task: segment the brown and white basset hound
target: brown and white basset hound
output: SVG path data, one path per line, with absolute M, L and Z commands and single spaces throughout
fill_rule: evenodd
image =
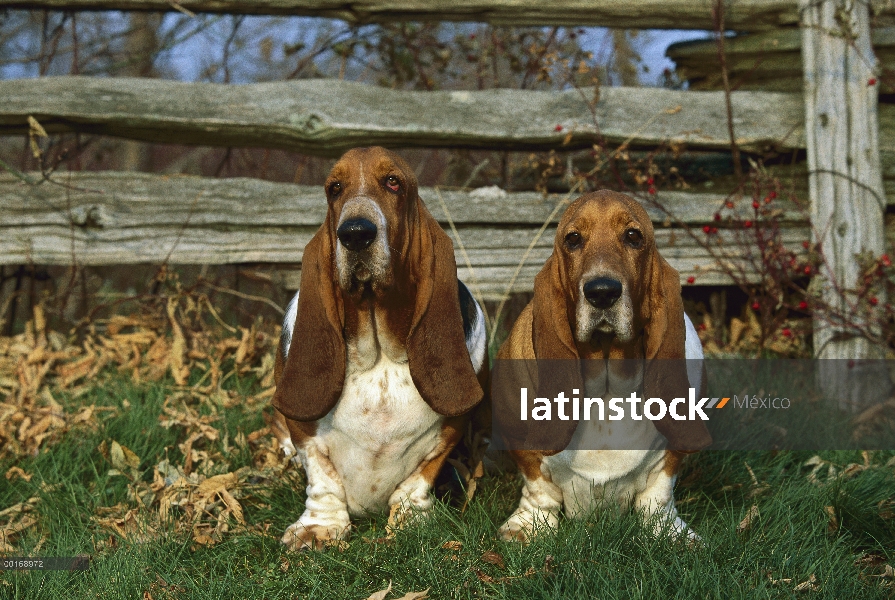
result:
M 701 362 L 703 351 L 695 330 L 684 312 L 678 273 L 657 252 L 651 221 L 639 203 L 624 194 L 605 190 L 581 196 L 568 207 L 558 226 L 552 255 L 536 277 L 533 300 L 525 307 L 496 359 L 540 359 L 586 360 L 597 365 L 598 377 L 581 377 L 581 395 L 624 398 L 639 388 L 645 398 L 687 397 L 690 385 L 699 391 L 705 379 Z M 642 420 L 564 422 L 558 436 L 554 428 L 549 450 L 510 448 L 525 481 L 520 504 L 498 531 L 503 539 L 525 541 L 541 527 L 556 527 L 561 509 L 571 516 L 586 514 L 607 501 L 658 516 L 657 527 L 698 538 L 677 515 L 672 491 L 682 454 L 700 449 L 712 442 L 703 421 L 676 421 L 666 417 L 659 421 Z M 621 439 L 625 449 L 609 449 L 593 441 Z M 498 403 L 498 376 L 495 370 L 492 390 Z M 536 368 L 534 377 L 544 378 Z
M 380 147 L 349 150 L 334 166 L 325 183 L 328 210 L 325 221 L 304 250 L 300 288 L 287 309 L 276 367 L 277 387 L 273 402 L 282 447 L 300 461 L 308 476 L 306 510 L 286 531 L 281 541 L 293 549 L 320 547 L 327 540 L 344 539 L 349 534 L 350 516 L 389 510 L 399 520 L 412 514 L 424 514 L 432 508 L 431 487 L 448 454 L 462 436 L 469 411 L 480 402 L 487 373 L 485 325 L 481 308 L 457 278 L 453 244 L 419 199 L 415 174 L 400 157 Z

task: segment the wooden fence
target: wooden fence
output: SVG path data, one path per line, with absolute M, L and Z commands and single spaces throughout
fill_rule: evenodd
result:
M 242 85 L 226 85 L 126 78 L 50 77 L 38 79 L 0 81 L 0 135 L 26 135 L 31 115 L 49 132 L 86 132 L 153 142 L 278 148 L 331 157 L 353 146 L 379 144 L 394 147 L 440 147 L 516 150 L 567 150 L 592 146 L 597 134 L 611 144 L 647 147 L 676 142 L 692 149 L 725 150 L 731 146 L 723 91 L 681 91 L 641 88 L 603 88 L 592 113 L 593 89 L 548 92 L 510 90 L 422 92 L 397 91 L 345 81 L 310 80 Z M 323 218 L 325 205 L 320 189 L 248 179 L 221 179 L 125 173 L 62 174 L 67 185 L 29 185 L 9 175 L 0 176 L 0 264 L 108 264 L 168 261 L 173 264 L 275 263 L 285 267 L 287 285 L 296 286 L 302 248 Z M 338 17 L 354 22 L 417 19 L 478 20 L 504 24 L 606 25 L 624 27 L 712 29 L 712 1 L 660 0 L 624 4 L 609 0 L 563 0 L 549 4 L 530 0 L 463 0 L 444 2 L 273 0 L 232 3 L 218 0 L 13 0 L 8 7 L 78 10 L 177 10 L 256 14 L 299 14 Z M 496 194 L 425 189 L 421 192 L 432 213 L 448 228 L 447 206 L 467 252 L 456 254 L 461 276 L 490 298 L 532 289 L 533 277 L 549 254 L 554 229 L 548 228 L 519 271 L 518 262 L 561 197 L 527 193 Z M 804 99 L 798 92 L 736 91 L 731 94 L 736 143 L 745 151 L 797 151 L 806 148 Z M 730 284 L 714 259 L 744 264 L 733 232 L 721 230 L 719 249 L 710 253 L 656 209 L 651 209 L 663 251 L 685 280 L 695 276 L 695 285 Z M 790 0 L 749 0 L 727 4 L 726 27 L 761 32 L 798 23 L 798 3 Z M 729 189 L 658 193 L 657 200 L 693 228 L 711 223 Z M 880 108 L 880 152 L 889 199 L 895 191 L 895 105 Z M 797 247 L 811 236 L 805 213 L 781 203 L 784 239 Z M 889 2 L 874 3 L 881 23 L 891 23 L 895 10 Z M 808 189 L 804 164 L 786 172 L 800 189 Z

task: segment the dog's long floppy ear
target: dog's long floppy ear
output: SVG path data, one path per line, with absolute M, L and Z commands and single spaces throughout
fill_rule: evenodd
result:
M 555 248 L 553 253 L 535 279 L 534 296 L 532 303 L 532 344 L 537 361 L 538 385 L 538 397 L 554 398 L 559 390 L 569 393 L 576 388 L 583 391 L 583 381 L 580 362 L 570 323 L 568 284 L 561 261 L 558 256 L 559 249 Z M 577 423 L 573 421 L 552 420 L 539 423 L 527 433 L 526 447 L 541 451 L 546 455 L 556 454 L 566 447 L 574 434 Z
M 330 216 L 305 248 L 302 263 L 302 273 L 296 321 L 288 356 L 272 402 L 274 407 L 287 417 L 300 421 L 312 421 L 322 418 L 334 407 L 341 394 L 344 382 L 346 363 L 346 349 L 342 328 L 343 312 L 333 273 L 333 246 Z
M 653 250 L 649 275 L 650 279 L 642 312 L 647 313 L 648 322 L 645 329 L 644 349 L 646 362 L 646 369 L 644 381 L 645 398 L 658 397 L 668 402 L 674 398 L 687 398 L 690 388 L 685 359 L 685 322 L 679 275 L 657 251 Z M 669 449 L 685 452 L 694 452 L 711 444 L 712 438 L 702 420 L 675 420 L 667 413 L 664 418 L 654 423 L 658 431 L 668 439 Z
M 568 301 L 565 289 L 565 279 L 556 248 L 535 279 L 532 309 L 532 340 L 535 356 L 539 359 L 579 359 L 570 324 L 567 305 Z
M 435 412 L 445 416 L 454 416 L 466 413 L 482 400 L 483 392 L 467 350 L 458 293 L 457 272 L 452 241 L 430 214 L 418 198 L 414 198 L 418 224 L 414 229 L 410 261 L 417 287 L 413 318 L 406 342 L 406 347 L 411 377 L 421 396 Z

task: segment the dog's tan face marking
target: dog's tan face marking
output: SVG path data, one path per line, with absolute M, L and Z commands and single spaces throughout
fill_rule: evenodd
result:
M 359 297 L 368 292 L 380 297 L 394 282 L 394 265 L 406 251 L 407 229 L 413 204 L 407 200 L 415 197 L 417 185 L 413 172 L 406 163 L 395 154 L 380 148 L 363 148 L 349 151 L 334 166 L 325 183 L 325 189 L 330 208 L 334 213 L 336 247 L 335 266 L 339 285 L 348 296 Z M 368 237 L 358 241 L 357 236 Z
M 604 191 L 585 196 L 571 206 L 559 226 L 556 245 L 560 259 L 563 263 L 561 270 L 567 277 L 564 286 L 569 299 L 568 306 L 574 307 L 574 323 L 573 332 L 578 343 L 588 343 L 598 333 L 613 336 L 624 344 L 635 338 L 642 325 L 637 322 L 648 284 L 650 257 L 654 249 L 653 229 L 649 217 L 639 204 L 619 193 Z

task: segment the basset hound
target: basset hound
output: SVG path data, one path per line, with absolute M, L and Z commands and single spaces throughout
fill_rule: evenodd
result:
M 319 548 L 328 541 L 348 537 L 350 517 L 388 510 L 399 522 L 412 514 L 423 515 L 432 508 L 431 487 L 450 451 L 462 436 L 469 413 L 482 399 L 487 370 L 485 325 L 482 309 L 458 279 L 452 242 L 419 199 L 415 174 L 400 157 L 380 147 L 349 150 L 334 166 L 324 185 L 328 204 L 326 220 L 305 248 L 300 288 L 288 307 L 276 364 L 275 421 L 283 450 L 299 459 L 307 475 L 307 499 L 304 512 L 286 531 L 281 541 L 292 549 Z
M 705 379 L 701 361 L 704 355 L 694 327 L 684 313 L 678 273 L 657 252 L 651 221 L 639 203 L 623 194 L 605 190 L 584 195 L 573 202 L 561 218 L 555 238 L 553 253 L 535 279 L 534 297 L 518 318 L 496 359 L 528 359 L 525 363 L 573 365 L 574 392 L 603 398 L 624 397 L 640 389 L 644 398 L 688 397 L 689 385 L 700 391 Z M 525 541 L 542 527 L 555 528 L 562 509 L 569 516 L 584 515 L 609 501 L 656 516 L 657 527 L 698 538 L 677 515 L 672 491 L 682 455 L 708 446 L 712 440 L 702 421 L 676 421 L 666 417 L 661 420 L 564 421 L 551 431 L 549 445 L 508 447 L 524 479 L 521 502 L 499 530 L 502 539 Z M 495 409 L 519 411 L 518 386 L 514 408 L 499 407 L 499 360 L 492 381 Z M 542 367 L 526 367 L 534 381 L 545 379 Z M 608 444 L 602 447 L 598 442 L 623 439 L 622 449 Z M 538 422 L 525 421 L 536 439 Z

